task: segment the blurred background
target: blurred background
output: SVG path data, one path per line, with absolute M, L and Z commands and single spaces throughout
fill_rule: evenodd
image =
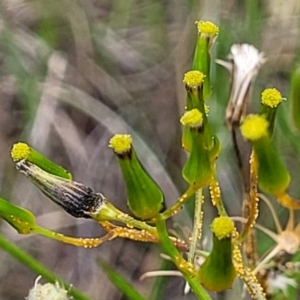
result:
M 33 212 L 41 226 L 72 236 L 81 237 L 95 237 L 103 235 L 104 231 L 91 220 L 75 220 L 48 200 L 25 178 L 16 171 L 10 157 L 11 145 L 18 141 L 25 141 L 54 161 L 72 172 L 75 179 L 102 193 L 118 207 L 127 212 L 125 186 L 116 159 L 108 145 L 109 138 L 116 133 L 128 133 L 133 136 L 135 148 L 142 162 L 164 191 L 167 207 L 172 204 L 186 186 L 180 173 L 186 157 L 180 145 L 181 136 L 180 115 L 184 112 L 185 96 L 183 74 L 191 68 L 196 36 L 195 20 L 211 20 L 220 26 L 220 33 L 212 52 L 213 58 L 226 59 L 233 43 L 251 43 L 264 52 L 268 60 L 262 68 L 255 83 L 250 111 L 257 111 L 261 92 L 266 87 L 277 87 L 288 98 L 291 72 L 296 68 L 299 55 L 299 26 L 300 2 L 296 0 L 226 0 L 57 0 L 0 0 L 0 192 L 2 197 Z M 32 255 L 54 272 L 87 294 L 91 299 L 116 300 L 126 299 L 110 282 L 96 263 L 96 258 L 104 259 L 135 286 L 147 299 L 196 299 L 193 295 L 183 296 L 184 280 L 179 277 L 139 280 L 143 272 L 160 269 L 174 269 L 172 264 L 160 258 L 160 246 L 117 239 L 93 249 L 82 249 L 37 236 L 20 236 L 9 226 L 0 222 L 0 233 Z M 224 115 L 229 95 L 230 79 L 228 71 L 214 63 L 212 68 L 214 93 L 209 101 L 211 121 L 222 143 L 223 149 L 218 162 L 218 174 L 226 207 L 231 215 L 241 215 L 241 181 Z M 0 249 L 0 300 L 24 299 L 38 276 Z M 292 125 L 290 105 L 287 101 L 280 109 L 276 130 L 276 140 L 294 178 L 291 189 L 295 195 L 300 195 L 299 177 L 300 165 L 299 134 Z M 188 232 L 191 225 L 190 212 L 186 209 L 173 219 L 174 224 L 180 224 L 181 231 Z M 262 203 L 258 222 L 269 228 L 274 228 L 268 209 Z M 215 212 L 208 200 L 205 206 L 205 228 L 207 228 Z M 270 245 L 271 241 L 259 233 L 259 252 L 263 253 Z M 283 225 L 288 213 L 273 201 Z

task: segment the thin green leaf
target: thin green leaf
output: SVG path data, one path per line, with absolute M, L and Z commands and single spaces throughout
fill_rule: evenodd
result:
M 139 294 L 129 282 L 117 272 L 108 264 L 104 261 L 100 259 L 97 260 L 97 261 L 99 265 L 108 277 L 110 280 L 128 299 L 133 300 L 145 300 L 145 298 Z

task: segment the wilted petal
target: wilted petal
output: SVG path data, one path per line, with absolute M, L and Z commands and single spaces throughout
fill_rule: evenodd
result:
M 227 121 L 230 126 L 238 126 L 240 122 L 241 117 L 245 114 L 247 104 L 251 95 L 253 83 L 261 65 L 266 61 L 265 57 L 263 53 L 258 51 L 254 46 L 247 44 L 236 44 L 231 46 L 231 53 L 229 56 L 230 62 L 226 62 L 221 60 L 217 60 L 217 62 L 227 68 L 231 73 L 231 87 L 229 103 L 226 110 L 226 117 Z

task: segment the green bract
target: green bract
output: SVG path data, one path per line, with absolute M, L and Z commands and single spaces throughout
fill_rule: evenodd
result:
M 13 227 L 21 234 L 28 234 L 33 230 L 36 225 L 35 218 L 33 214 L 29 211 L 20 207 L 17 206 L 7 201 L 2 198 L 0 198 L 0 217 L 6 221 Z
M 211 252 L 201 267 L 199 271 L 199 279 L 203 286 L 209 290 L 213 291 L 218 292 L 228 289 L 231 287 L 236 277 L 236 272 L 233 265 L 232 260 L 232 245 L 231 236 L 234 229 L 234 225 L 232 221 L 227 217 L 219 217 L 214 220 L 212 224 L 213 238 L 213 248 Z
M 132 145 L 128 135 L 115 135 L 110 141 L 110 146 L 118 157 L 118 159 L 126 185 L 127 191 L 127 204 L 132 213 L 137 217 L 143 219 L 150 219 L 156 217 L 159 212 L 161 211 L 164 199 L 164 196 L 161 190 L 154 180 L 150 177 L 138 159 Z
M 212 178 L 213 170 L 210 158 L 210 153 L 207 148 L 204 133 L 203 115 L 196 109 L 186 112 L 181 119 L 182 124 L 186 127 L 189 132 L 191 143 L 191 147 L 190 154 L 183 169 L 182 173 L 185 180 L 196 190 L 205 186 L 209 184 Z M 197 115 L 200 114 L 202 118 L 193 118 L 189 115 Z
M 290 176 L 288 171 L 283 163 L 270 139 L 267 135 L 260 140 L 252 143 L 258 163 L 258 183 L 260 188 L 265 192 L 277 196 L 285 192 L 288 187 L 290 183 Z
M 258 184 L 263 191 L 276 196 L 283 194 L 289 185 L 290 181 L 290 176 L 287 170 L 279 156 L 270 138 L 268 129 L 269 125 L 268 121 L 263 116 L 255 115 L 249 115 L 244 121 L 241 127 L 242 135 L 252 144 L 258 164 Z
M 291 83 L 291 88 L 290 95 L 292 106 L 292 114 L 294 123 L 298 130 L 300 130 L 300 68 L 298 65 L 298 67 L 293 73 Z
M 18 162 L 22 160 L 26 160 L 32 163 L 49 173 L 60 177 L 68 179 L 72 179 L 72 174 L 59 165 L 56 164 L 50 160 L 34 149 L 30 147 L 25 143 L 23 143 L 19 142 L 19 143 L 14 144 L 12 149 L 11 152 L 11 156 L 13 160 L 13 161 Z
M 211 88 L 210 77 L 210 67 L 211 63 L 210 50 L 218 34 L 219 30 L 217 26 L 211 22 L 207 21 L 200 21 L 196 22 L 198 33 L 197 43 L 194 56 L 193 65 L 193 69 L 201 72 L 205 75 L 204 88 L 204 99 L 206 100 L 210 97 L 212 92 Z

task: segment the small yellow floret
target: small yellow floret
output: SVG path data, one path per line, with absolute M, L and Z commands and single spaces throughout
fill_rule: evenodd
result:
M 185 114 L 181 117 L 180 122 L 185 126 L 199 126 L 202 124 L 203 120 L 203 116 L 201 112 L 197 109 L 192 109 L 192 110 L 185 112 Z
M 14 162 L 15 161 L 19 161 L 23 159 L 27 159 L 30 152 L 30 148 L 26 143 L 22 143 L 21 142 L 14 144 L 12 149 L 11 152 L 11 156 Z
M 266 105 L 273 108 L 277 107 L 282 101 L 283 99 L 281 94 L 277 89 L 273 88 L 268 88 L 263 91 L 261 95 L 261 100 L 262 104 Z
M 111 147 L 116 153 L 121 154 L 130 150 L 131 148 L 132 143 L 132 139 L 130 135 L 124 134 L 116 134 L 110 139 L 109 143 L 109 147 Z
M 269 124 L 267 120 L 262 116 L 258 115 L 249 115 L 244 121 L 242 125 L 241 126 L 241 132 L 245 139 L 253 141 L 257 140 L 264 136 L 268 135 L 268 128 Z
M 199 33 L 206 34 L 204 35 L 209 35 L 213 36 L 218 35 L 219 31 L 218 25 L 217 27 L 214 23 L 213 23 L 209 21 L 199 21 L 195 22 L 197 24 L 198 32 Z
M 218 239 L 222 239 L 228 237 L 230 237 L 234 230 L 234 224 L 232 220 L 228 217 L 223 216 L 216 218 L 215 218 L 211 225 L 211 229 Z
M 183 82 L 189 86 L 190 87 L 195 87 L 199 86 L 203 83 L 205 76 L 202 72 L 195 70 L 191 71 L 190 71 L 184 74 L 184 77 Z

